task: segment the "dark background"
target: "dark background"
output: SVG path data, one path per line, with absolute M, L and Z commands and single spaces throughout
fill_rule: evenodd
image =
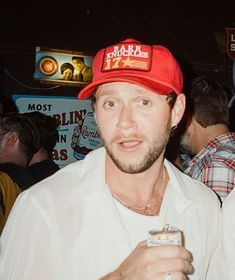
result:
M 79 88 L 61 86 L 56 88 L 33 81 L 35 46 L 96 53 L 99 49 L 129 37 L 137 39 L 145 43 L 164 45 L 172 50 L 179 60 L 182 66 L 185 78 L 185 92 L 187 88 L 187 83 L 193 74 L 208 74 L 220 80 L 232 89 L 232 60 L 226 53 L 226 27 L 235 27 L 235 1 L 189 0 L 141 1 L 104 1 L 100 0 L 94 1 L 39 1 L 5 1 L 1 3 L 0 12 L 1 29 L 0 38 L 0 93 L 9 97 L 14 93 L 62 95 L 75 96 Z

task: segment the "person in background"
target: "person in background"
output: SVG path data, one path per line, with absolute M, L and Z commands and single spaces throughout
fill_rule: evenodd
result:
M 33 177 L 28 171 L 27 167 L 33 155 L 38 151 L 40 147 L 39 136 L 39 131 L 36 125 L 26 117 L 19 113 L 7 113 L 0 116 L 0 171 L 7 173 L 16 184 L 23 190 L 27 189 L 35 183 L 35 179 Z
M 235 223 L 234 219 L 235 211 L 235 189 L 233 189 L 223 203 L 222 208 L 222 242 L 221 249 L 222 247 L 222 252 L 218 253 L 218 264 L 220 264 L 220 260 L 224 260 L 225 264 L 224 274 L 228 276 L 223 279 L 230 280 L 234 280 L 235 278 L 235 268 L 234 264 L 235 248 Z
M 73 80 L 74 67 L 73 66 L 71 63 L 63 63 L 60 68 L 62 76 L 61 80 L 62 78 L 62 80 L 71 81 Z
M 8 174 L 0 171 L 0 236 L 12 207 L 17 197 L 21 192 L 21 190 L 18 185 L 14 182 Z
M 84 59 L 84 57 L 73 56 L 72 58 L 72 62 L 74 67 L 74 80 L 89 83 L 87 82 L 91 82 L 92 78 L 92 68 L 86 65 Z
M 187 121 L 186 130 L 182 137 L 181 142 L 182 148 L 190 154 L 194 156 L 185 172 L 189 175 L 205 184 L 217 193 L 222 202 L 233 189 L 235 184 L 235 133 L 229 131 L 229 109 L 228 105 L 230 97 L 229 91 L 225 88 L 223 84 L 216 80 L 205 76 L 201 76 L 194 79 L 191 90 L 189 94 Z
M 57 128 L 58 128 L 57 122 L 54 118 L 50 116 L 37 111 L 25 113 L 24 114 L 25 117 L 29 118 L 30 121 L 34 122 L 37 127 L 39 131 L 40 137 L 40 149 L 33 155 L 28 164 L 28 169 L 33 176 L 36 180 L 36 182 L 40 181 L 55 173 L 55 172 L 59 170 L 59 166 L 53 161 L 52 156 L 53 150 L 57 142 L 59 135 Z
M 182 75 L 180 67 L 170 50 L 160 45 L 147 45 L 133 39 L 128 39 L 99 51 L 94 58 L 93 67 L 93 81 L 79 92 L 80 100 L 93 97 L 95 115 L 104 146 L 89 153 L 83 160 L 70 164 L 21 194 L 16 203 L 2 234 L 0 241 L 1 248 L 0 259 L 0 278 L 8 280 L 16 280 L 20 274 L 21 280 L 42 279 L 98 280 L 133 279 L 186 280 L 209 280 L 208 270 L 220 230 L 220 204 L 215 193 L 203 184 L 187 176 L 164 158 L 165 149 L 171 133 L 180 121 L 185 110 L 185 97 L 182 93 Z M 183 244 L 174 245 L 148 246 L 146 240 L 150 229 L 164 229 L 160 232 L 166 234 L 166 224 L 178 228 L 183 234 Z M 10 234 L 17 231 L 17 235 Z

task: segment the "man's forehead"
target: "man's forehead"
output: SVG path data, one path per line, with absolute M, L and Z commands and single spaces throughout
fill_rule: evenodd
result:
M 95 98 L 111 97 L 112 96 L 114 97 L 119 95 L 120 96 L 130 98 L 134 97 L 135 98 L 138 96 L 142 96 L 147 98 L 160 100 L 158 99 L 166 100 L 166 96 L 157 94 L 154 92 L 144 87 L 137 85 L 133 83 L 119 82 L 111 82 L 113 83 L 108 83 L 100 85 L 99 85 L 94 93 Z
M 145 92 L 151 92 L 151 91 L 144 87 L 133 83 L 123 82 L 110 82 L 112 83 L 107 83 L 99 85 L 96 90 L 96 93 L 99 93 L 105 91 L 114 92 L 120 89 L 120 90 L 124 89 L 129 91 Z

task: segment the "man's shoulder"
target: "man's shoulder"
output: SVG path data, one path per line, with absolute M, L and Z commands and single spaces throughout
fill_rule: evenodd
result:
M 64 167 L 59 170 L 55 173 L 49 177 L 38 183 L 33 186 L 34 190 L 39 189 L 49 189 L 51 190 L 56 189 L 56 191 L 68 192 L 73 190 L 80 191 L 83 187 L 83 185 L 89 183 L 89 182 L 93 183 L 98 177 L 100 172 L 103 168 L 102 160 L 103 162 L 104 153 L 102 149 L 97 149 L 97 150 L 89 153 L 85 158 L 86 159 L 81 160 L 71 163 Z
M 9 212 L 11 207 L 17 196 L 21 193 L 21 189 L 20 188 L 11 178 L 7 173 L 1 172 L 0 173 L 0 193 L 1 201 L 6 209 L 7 213 Z
M 196 161 L 192 161 L 192 163 L 189 169 L 191 170 L 196 169 L 203 171 L 201 170 L 216 168 L 226 168 L 233 169 L 235 172 L 235 146 L 234 149 L 230 149 L 222 148 L 217 150 L 212 153 L 208 154 Z
M 226 145 L 227 144 L 221 145 L 217 145 L 214 149 L 211 145 L 210 149 L 206 148 L 205 148 L 196 155 L 191 161 L 188 167 L 185 171 L 188 174 L 196 178 L 203 171 L 207 169 L 209 169 L 213 170 L 213 168 L 227 168 L 235 170 L 235 141 L 234 144 L 229 143 Z
M 3 191 L 3 189 L 7 192 L 14 192 L 18 195 L 21 191 L 19 187 L 12 179 L 7 173 L 0 171 L 0 187 Z
M 235 187 L 228 195 L 224 200 L 223 203 L 223 209 L 227 209 L 233 216 L 233 214 L 235 210 Z
M 220 135 L 213 140 L 209 142 L 205 148 L 201 151 L 205 150 L 205 156 L 207 156 L 211 158 L 211 159 L 222 158 L 226 159 L 229 158 L 235 158 L 235 133 L 233 132 L 230 132 Z
M 35 182 L 35 180 L 28 170 L 28 169 L 21 166 L 17 165 L 13 163 L 1 163 L 0 166 L 0 171 L 7 173 L 12 179 L 15 182 L 24 190 L 28 188 L 34 184 Z
M 24 168 L 20 166 L 13 163 L 0 163 L 0 171 L 4 171 L 2 172 L 9 171 L 19 171 L 19 172 L 23 170 L 24 170 Z
M 176 167 L 168 162 L 168 168 L 170 167 L 171 176 L 172 183 L 173 183 L 177 184 L 179 188 L 185 195 L 188 199 L 193 200 L 198 200 L 203 201 L 209 199 L 215 200 L 217 201 L 218 199 L 216 195 L 211 189 L 201 182 L 184 173 L 184 172 L 180 170 Z

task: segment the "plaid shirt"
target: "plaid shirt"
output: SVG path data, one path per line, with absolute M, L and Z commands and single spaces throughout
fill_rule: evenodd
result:
M 193 158 L 188 167 L 184 172 L 195 179 L 200 181 L 209 187 L 217 193 L 221 199 L 223 201 L 230 192 L 231 192 L 235 185 L 235 132 L 229 132 L 218 137 L 211 141 Z

